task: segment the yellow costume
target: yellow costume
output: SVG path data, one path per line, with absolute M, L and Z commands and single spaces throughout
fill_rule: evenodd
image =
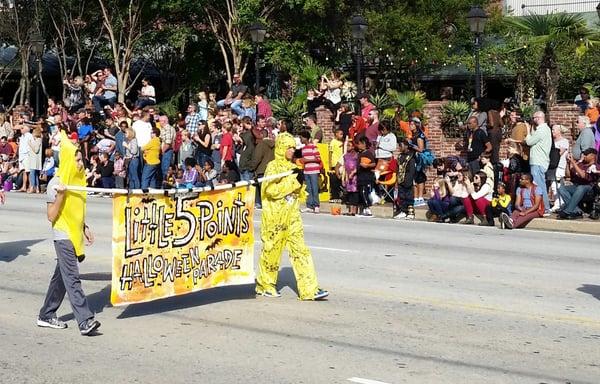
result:
M 65 198 L 57 218 L 52 227 L 67 234 L 74 246 L 75 254 L 79 257 L 84 255 L 84 248 L 83 229 L 85 217 L 86 199 L 86 193 L 67 190 Z M 76 160 L 76 152 L 78 148 L 71 142 L 64 131 L 61 131 L 60 149 L 59 156 L 59 167 L 56 174 L 63 185 L 70 186 L 86 186 L 85 174 L 84 169 L 78 170 Z
M 281 255 L 284 248 L 288 249 L 292 266 L 296 279 L 300 300 L 307 300 L 313 299 L 319 290 L 311 253 L 304 241 L 303 223 L 300 214 L 298 196 L 301 186 L 294 173 L 283 178 L 262 183 L 261 187 L 262 205 L 262 214 L 261 237 L 263 244 L 262 252 L 259 262 L 256 290 L 257 294 L 269 293 L 274 296 L 278 295 L 276 287 Z M 274 175 L 292 170 L 297 167 L 290 161 L 286 159 L 286 151 L 290 148 L 295 148 L 296 144 L 294 137 L 287 133 L 280 133 L 277 137 L 275 144 L 275 156 L 273 161 L 269 162 L 265 172 L 265 176 Z

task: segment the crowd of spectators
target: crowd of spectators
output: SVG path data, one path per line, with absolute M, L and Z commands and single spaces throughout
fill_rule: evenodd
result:
M 274 119 L 268 99 L 260 92 L 252 93 L 236 73 L 226 98 L 218 100 L 215 92 L 199 92 L 195 101 L 188 106 L 184 115 L 168 116 L 157 109 L 155 88 L 144 78 L 136 102 L 117 103 L 118 84 L 109 67 L 86 76 L 64 79 L 67 98 L 60 100 L 49 99 L 45 115 L 35 119 L 30 108 L 19 106 L 9 114 L 0 114 L 0 177 L 4 189 L 39 194 L 58 168 L 61 132 L 80 147 L 85 160 L 87 184 L 91 187 L 140 189 L 202 187 L 260 178 L 273 155 L 274 141 L 279 132 L 292 132 L 298 141 L 294 160 L 302 170 L 299 175 L 307 190 L 306 212 L 320 213 L 319 192 L 328 190 L 331 202 L 347 205 L 346 215 L 372 216 L 371 205 L 381 202 L 393 202 L 395 219 L 410 220 L 415 218 L 415 207 L 428 207 L 428 220 L 440 222 L 461 222 L 468 224 L 493 225 L 497 217 L 504 228 L 520 228 L 534 218 L 555 214 L 561 219 L 578 219 L 586 213 L 594 218 L 598 213 L 593 201 L 597 195 L 599 130 L 597 100 L 583 95 L 575 102 L 583 109 L 578 121 L 578 136 L 572 146 L 566 138 L 567 129 L 559 125 L 550 126 L 543 111 L 535 112 L 532 121 L 524 121 L 519 109 L 507 102 L 503 105 L 484 99 L 473 99 L 471 113 L 464 127 L 464 141 L 454 156 L 436 158 L 430 147 L 427 128 L 421 111 L 411 111 L 409 121 L 383 120 L 367 94 L 357 95 L 361 108 L 355 112 L 342 96 L 343 81 L 336 72 L 322 78 L 318 89 L 310 89 L 302 126 L 293 127 L 291 121 Z M 320 104 L 331 110 L 334 121 L 333 137 L 327 144 L 329 167 L 325 169 L 319 145 L 326 137 L 314 113 Z M 432 166 L 438 177 L 429 181 L 430 191 L 426 191 L 427 175 Z M 502 144 L 509 146 L 507 158 L 500 158 Z M 256 207 L 261 207 L 260 191 L 256 191 Z

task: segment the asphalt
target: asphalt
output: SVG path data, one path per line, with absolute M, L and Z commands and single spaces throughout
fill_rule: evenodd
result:
M 86 261 L 81 264 L 81 278 L 90 303 L 102 325 L 98 337 L 79 336 L 67 301 L 58 312 L 70 327 L 63 331 L 36 328 L 35 320 L 56 262 L 42 196 L 9 194 L 7 204 L 0 207 L 0 383 L 113 383 L 117 382 L 218 383 L 487 383 L 567 383 L 598 384 L 600 375 L 600 255 L 596 251 L 600 243 L 598 236 L 528 230 L 508 232 L 493 228 L 326 215 L 303 214 L 306 240 L 313 254 L 320 285 L 332 293 L 326 302 L 299 302 L 295 293 L 295 277 L 284 255 L 279 278 L 281 299 L 255 298 L 252 286 L 226 287 L 138 305 L 112 307 L 109 300 L 111 261 L 111 203 L 109 198 L 89 198 L 88 222 L 96 234 L 96 243 L 88 249 Z M 255 230 L 260 230 L 260 211 L 254 217 Z M 257 261 L 261 242 L 257 237 L 254 257 Z

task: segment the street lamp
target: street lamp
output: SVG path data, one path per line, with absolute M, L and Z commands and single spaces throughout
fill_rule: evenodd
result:
M 356 15 L 352 17 L 350 24 L 352 33 L 353 39 L 355 43 L 356 66 L 357 84 L 357 96 L 362 93 L 362 78 L 361 74 L 362 56 L 362 46 L 368 27 L 367 21 L 360 15 Z M 360 106 L 357 101 L 357 107 L 356 111 L 360 114 Z
M 31 49 L 36 59 L 36 67 L 37 71 L 36 82 L 36 116 L 39 117 L 40 115 L 40 94 L 39 90 L 40 86 L 40 79 L 41 71 L 40 64 L 42 56 L 43 56 L 45 39 L 38 32 L 34 32 L 31 36 L 30 41 L 31 45 Z
M 479 60 L 479 53 L 481 45 L 481 35 L 483 34 L 486 22 L 488 17 L 484 10 L 478 6 L 472 6 L 467 16 L 467 18 L 469 25 L 470 31 L 475 34 L 475 79 L 476 97 L 481 97 L 481 72 Z
M 248 28 L 255 50 L 255 74 L 256 78 L 255 85 L 255 92 L 259 94 L 260 84 L 260 77 L 259 54 L 259 47 L 263 42 L 266 35 L 266 29 L 264 25 L 259 22 L 255 22 Z
M 596 8 L 597 13 L 599 18 L 600 18 L 600 3 L 599 3 Z

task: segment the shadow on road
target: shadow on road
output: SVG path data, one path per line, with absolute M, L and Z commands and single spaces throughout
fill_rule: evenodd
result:
M 31 247 L 36 244 L 46 240 L 44 239 L 36 239 L 32 240 L 24 240 L 9 242 L 0 243 L 0 261 L 5 262 L 10 262 L 14 261 L 17 257 L 29 255 Z
M 289 287 L 292 291 L 299 295 L 297 288 L 297 284 L 293 270 L 291 267 L 285 267 L 280 270 L 278 277 L 277 291 L 281 291 L 285 287 Z
M 104 308 L 108 308 L 112 307 L 110 300 L 111 285 L 108 284 L 101 290 L 97 292 L 87 295 L 88 304 L 92 312 L 97 314 L 103 312 Z M 68 321 L 74 319 L 74 315 L 72 313 L 61 316 L 60 319 L 62 321 Z M 65 301 L 69 299 L 65 297 Z
M 98 273 L 90 273 L 80 274 L 80 278 L 81 280 L 92 281 L 111 281 L 112 277 L 110 272 L 100 272 Z
M 586 293 L 591 295 L 598 300 L 600 300 L 600 286 L 598 285 L 584 284 L 579 288 L 577 288 L 578 291 Z
M 206 305 L 214 303 L 232 300 L 236 300 L 255 299 L 255 284 L 248 284 L 246 285 L 222 287 L 205 290 L 181 296 L 177 296 L 158 300 L 150 302 L 130 305 L 116 318 L 120 319 L 149 315 Z

